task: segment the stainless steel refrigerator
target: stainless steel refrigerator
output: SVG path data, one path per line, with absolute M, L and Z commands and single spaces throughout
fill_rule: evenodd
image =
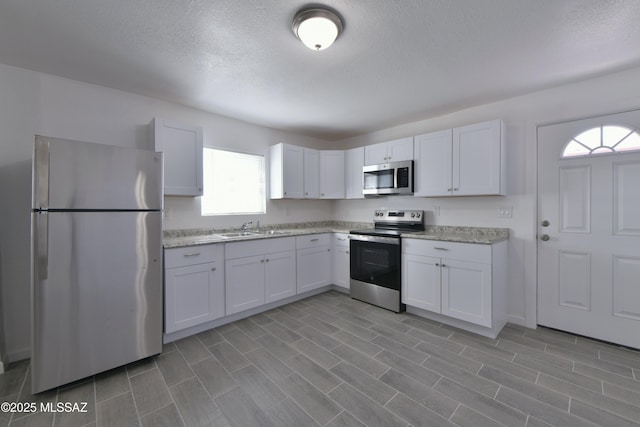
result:
M 31 289 L 32 315 L 31 359 L 32 392 L 36 393 L 138 360 L 161 352 L 163 315 L 162 260 L 163 153 L 36 136 L 33 163 L 33 182 L 31 263 L 32 267 Z

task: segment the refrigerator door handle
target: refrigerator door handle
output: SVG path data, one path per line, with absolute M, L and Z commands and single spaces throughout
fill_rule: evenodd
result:
M 37 276 L 39 282 L 46 280 L 48 276 L 48 227 L 49 219 L 47 213 L 39 212 L 36 215 L 36 232 L 35 253 Z

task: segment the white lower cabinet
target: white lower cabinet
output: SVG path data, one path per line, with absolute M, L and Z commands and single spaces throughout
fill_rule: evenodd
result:
M 227 315 L 241 312 L 264 304 L 282 299 L 296 294 L 296 275 L 295 238 L 278 238 L 270 239 L 228 243 L 225 252 L 226 311 Z
M 224 249 L 222 244 L 197 247 L 185 247 L 165 250 L 165 332 L 170 333 L 211 321 L 221 317 L 225 316 L 224 281 Z
M 333 250 L 333 284 L 346 289 L 350 289 L 350 260 L 348 235 L 343 233 L 334 233 L 332 242 Z
M 482 244 L 447 242 L 414 239 L 403 239 L 402 257 L 403 261 L 402 272 L 402 302 L 408 306 L 417 308 L 484 327 L 496 329 L 495 334 L 500 330 L 506 321 L 506 241 L 492 244 Z
M 301 293 L 315 289 L 329 284 L 331 279 L 331 259 L 330 234 L 315 234 L 317 235 L 296 236 L 297 293 Z

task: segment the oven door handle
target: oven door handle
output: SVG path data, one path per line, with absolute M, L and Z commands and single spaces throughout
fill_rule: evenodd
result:
M 350 240 L 366 242 L 375 243 L 379 243 L 395 245 L 400 245 L 400 239 L 392 237 L 373 236 L 363 235 L 349 235 Z

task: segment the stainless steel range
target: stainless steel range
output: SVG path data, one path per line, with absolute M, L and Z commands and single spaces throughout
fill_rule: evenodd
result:
M 396 312 L 404 311 L 405 306 L 401 302 L 401 234 L 424 231 L 424 216 L 422 210 L 375 210 L 374 215 L 374 229 L 354 230 L 350 232 L 350 297 Z

